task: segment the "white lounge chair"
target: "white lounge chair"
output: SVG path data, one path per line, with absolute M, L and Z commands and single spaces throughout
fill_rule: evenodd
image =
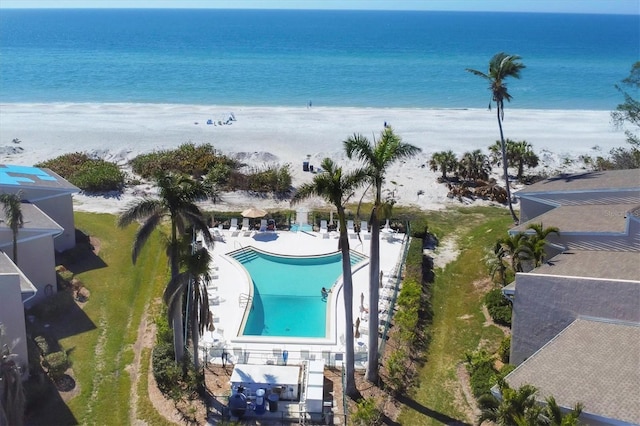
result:
M 329 234 L 327 221 L 325 220 L 321 220 L 320 225 L 320 229 L 319 231 L 321 235 L 322 233 L 323 238 L 329 238 Z
M 347 232 L 350 238 L 356 238 L 357 236 L 354 226 L 354 221 L 352 220 L 348 220 L 347 223 Z
M 242 231 L 243 236 L 247 237 L 251 235 L 251 232 L 249 218 L 243 218 L 241 231 Z
M 239 235 L 238 224 L 238 220 L 237 218 L 233 218 L 232 217 L 230 226 L 229 231 L 230 232 L 232 237 L 235 237 Z
M 265 219 L 261 219 L 260 228 L 259 227 L 259 232 L 266 232 L 267 230 L 267 220 Z
M 364 221 L 361 221 L 360 230 L 361 234 L 363 235 L 365 240 L 369 240 L 371 237 L 371 235 L 368 229 L 368 224 L 366 220 L 362 220 Z

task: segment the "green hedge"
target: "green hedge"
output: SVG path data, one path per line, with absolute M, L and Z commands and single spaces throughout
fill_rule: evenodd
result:
M 494 289 L 485 294 L 484 301 L 488 311 L 495 323 L 507 326 L 511 326 L 512 310 L 511 302 L 506 298 L 505 298 L 500 289 Z
M 45 356 L 43 364 L 47 369 L 48 373 L 53 380 L 56 381 L 63 377 L 66 371 L 71 365 L 71 363 L 67 356 L 66 351 L 57 351 L 59 352 L 54 352 Z
M 100 159 L 96 159 L 90 158 L 87 154 L 77 152 L 63 155 L 47 161 L 35 164 L 35 167 L 48 168 L 67 180 L 82 190 L 88 192 L 119 191 L 124 187 L 126 175 L 120 169 L 117 164 Z

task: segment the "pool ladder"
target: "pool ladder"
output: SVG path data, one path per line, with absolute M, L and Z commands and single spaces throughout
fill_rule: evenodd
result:
M 241 293 L 239 297 L 239 307 L 241 308 L 245 308 L 250 302 L 251 304 L 251 296 L 247 294 L 243 293 Z

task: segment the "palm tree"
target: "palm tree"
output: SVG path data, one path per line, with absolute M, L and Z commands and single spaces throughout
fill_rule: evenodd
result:
M 13 260 L 14 264 L 18 265 L 18 248 L 17 239 L 19 230 L 24 224 L 24 220 L 21 208 L 21 202 L 22 191 L 19 191 L 15 194 L 4 193 L 0 195 L 0 202 L 3 206 L 3 211 L 5 216 L 4 220 L 12 232 L 13 248 Z
M 569 413 L 564 413 L 558 405 L 554 397 L 553 396 L 549 396 L 545 399 L 546 403 L 542 414 L 546 425 L 551 426 L 576 426 L 580 423 L 578 421 L 583 409 L 583 403 L 576 403 L 573 409 Z
M 539 157 L 535 153 L 531 144 L 525 141 L 514 141 L 507 138 L 505 142 L 508 165 L 518 169 L 516 178 L 521 181 L 523 177 L 525 166 L 529 168 L 537 167 L 539 161 Z M 496 165 L 502 165 L 501 145 L 501 141 L 495 141 L 497 142 L 489 147 L 491 164 Z
M 403 142 L 399 136 L 395 135 L 391 127 L 386 127 L 381 133 L 380 138 L 372 143 L 364 136 L 356 134 L 344 141 L 344 145 L 348 158 L 356 157 L 363 161 L 368 175 L 369 184 L 375 191 L 374 203 L 370 218 L 371 234 L 369 281 L 369 324 L 379 324 L 378 310 L 373 308 L 379 305 L 380 241 L 380 221 L 384 213 L 382 209 L 382 189 L 387 168 L 396 161 L 416 154 L 421 151 L 418 147 Z M 369 336 L 368 368 L 366 374 L 367 380 L 373 383 L 378 383 L 378 334 L 371 329 Z
M 357 169 L 349 173 L 343 173 L 342 168 L 337 166 L 331 159 L 326 158 L 321 162 L 322 173 L 315 175 L 312 182 L 301 185 L 290 203 L 295 204 L 313 196 L 319 196 L 335 206 L 337 210 L 340 236 L 339 245 L 342 255 L 343 288 L 346 328 L 345 332 L 346 354 L 345 366 L 346 378 L 346 386 L 345 393 L 353 398 L 357 397 L 357 389 L 355 385 L 354 359 L 353 300 L 353 289 L 348 235 L 346 225 L 345 203 L 353 195 L 353 191 L 363 184 L 368 175 L 365 169 Z
M 559 235 L 559 228 L 553 226 L 545 228 L 542 223 L 537 224 L 530 224 L 526 229 L 533 230 L 535 234 L 528 236 L 525 242 L 532 260 L 534 261 L 533 267 L 537 267 L 543 264 L 546 256 L 546 252 L 545 249 L 548 235 L 553 234 Z
M 212 243 L 213 239 L 208 229 L 207 223 L 195 202 L 207 199 L 209 195 L 207 188 L 200 183 L 186 176 L 169 173 L 160 173 L 156 177 L 159 195 L 158 199 L 146 198 L 129 206 L 118 218 L 118 226 L 125 227 L 135 221 L 142 220 L 142 224 L 135 235 L 132 251 L 132 262 L 135 264 L 141 250 L 153 231 L 161 225 L 164 219 L 169 219 L 171 235 L 167 242 L 167 253 L 171 268 L 171 277 L 175 278 L 179 273 L 179 234 L 183 235 L 187 226 L 193 226 L 196 232 L 202 232 L 204 240 L 208 243 Z M 173 315 L 171 323 L 173 331 L 175 356 L 176 362 L 180 362 L 184 355 L 184 342 L 182 309 L 172 309 Z
M 500 240 L 500 243 L 503 247 L 505 251 L 510 257 L 510 265 L 514 273 L 521 272 L 523 271 L 522 265 L 522 261 L 531 258 L 530 248 L 527 242 L 527 235 L 521 232 L 516 234 L 510 235 Z
M 193 361 L 195 369 L 199 372 L 199 359 L 198 355 L 199 337 L 203 334 L 211 316 L 209 309 L 209 302 L 207 290 L 207 285 L 211 280 L 210 269 L 211 257 L 207 248 L 203 247 L 194 252 L 182 256 L 181 262 L 186 269 L 170 280 L 164 292 L 163 299 L 168 308 L 169 319 L 173 316 L 174 310 L 181 310 L 185 292 L 188 300 L 188 307 L 186 314 L 188 325 L 190 329 L 193 346 Z
M 459 173 L 464 179 L 473 180 L 488 180 L 491 169 L 488 158 L 479 148 L 473 151 L 464 153 L 459 163 Z
M 507 283 L 506 282 L 506 278 L 507 266 L 505 263 L 505 258 L 508 254 L 500 241 L 497 241 L 494 247 L 491 255 L 488 259 L 487 263 L 490 269 L 492 280 L 498 275 L 500 284 L 504 287 Z
M 502 398 L 501 400 L 496 399 L 493 395 L 489 394 L 484 395 L 478 399 L 478 403 L 481 413 L 477 420 L 477 424 L 479 425 L 486 421 L 490 421 L 502 426 L 509 426 L 521 424 L 536 424 L 540 425 L 539 415 L 541 412 L 536 404 L 535 396 L 538 390 L 533 386 L 529 385 L 524 385 L 516 390 L 510 388 L 507 384 L 503 382 L 500 387 Z
M 458 163 L 456 155 L 450 150 L 446 151 L 442 151 L 434 153 L 431 158 L 429 163 L 431 171 L 440 171 L 442 174 L 441 181 L 447 181 L 447 172 L 452 172 L 456 170 Z
M 22 379 L 19 367 L 15 361 L 15 354 L 13 354 L 8 344 L 4 344 L 4 327 L 0 322 L 0 425 L 20 425 L 24 424 L 24 415 L 26 400 L 22 384 Z
M 507 160 L 507 155 L 502 126 L 502 121 L 504 118 L 504 100 L 509 102 L 512 98 L 507 89 L 505 79 L 509 77 L 520 78 L 520 72 L 526 66 L 518 61 L 522 58 L 516 55 L 511 55 L 501 52 L 493 56 L 489 63 L 488 74 L 477 70 L 467 68 L 467 71 L 475 75 L 482 77 L 490 83 L 490 89 L 492 96 L 489 106 L 491 109 L 491 101 L 496 102 L 496 111 L 500 134 L 501 145 L 502 161 L 505 182 L 508 198 L 510 212 L 515 223 L 518 223 L 518 218 L 513 209 L 508 179 Z

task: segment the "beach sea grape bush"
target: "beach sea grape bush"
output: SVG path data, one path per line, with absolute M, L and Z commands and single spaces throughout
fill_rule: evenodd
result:
M 117 164 L 100 159 L 91 158 L 87 154 L 77 152 L 63 155 L 47 161 L 35 164 L 35 167 L 48 168 L 67 180 L 74 185 L 86 192 L 120 191 L 124 187 L 126 174 L 120 170 Z

